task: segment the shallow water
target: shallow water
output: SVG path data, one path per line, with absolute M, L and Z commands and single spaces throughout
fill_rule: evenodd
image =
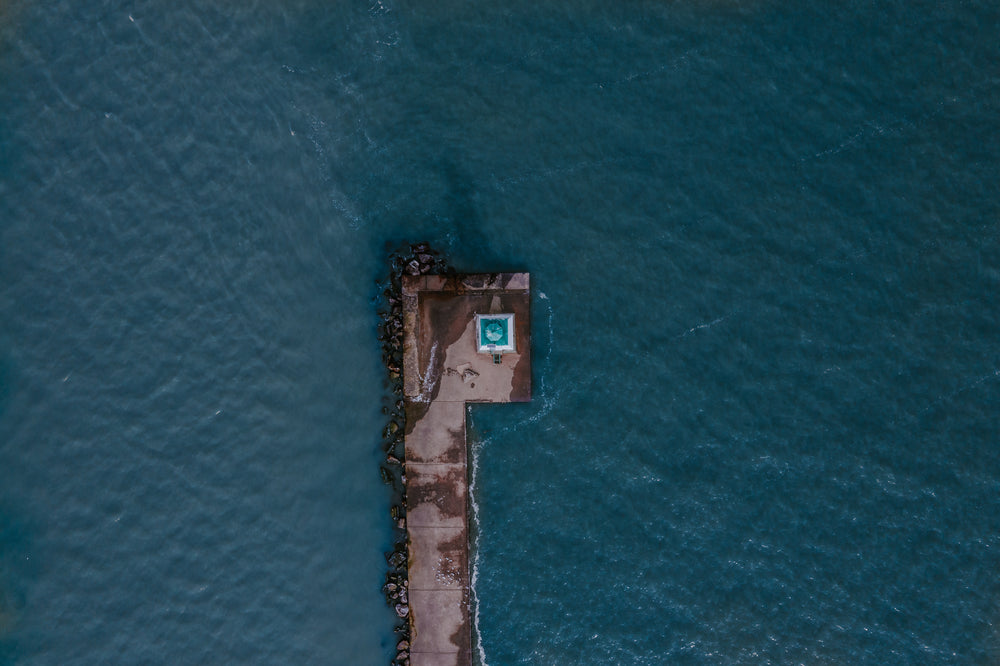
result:
M 390 542 L 389 495 L 377 473 L 383 385 L 372 301 L 388 244 L 427 238 L 463 270 L 526 269 L 533 273 L 534 402 L 473 409 L 480 651 L 487 664 L 832 663 L 986 663 L 1000 658 L 1000 511 L 998 281 L 1000 18 L 994 4 L 823 3 L 507 3 L 501 10 L 459 3 L 338 5 L 308 1 L 232 6 L 152 1 L 133 3 L 12 2 L 0 10 L 0 662 L 23 664 L 208 662 L 382 664 L 391 658 L 393 617 L 378 593 Z

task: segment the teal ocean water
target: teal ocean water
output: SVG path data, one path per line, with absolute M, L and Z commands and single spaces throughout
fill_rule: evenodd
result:
M 391 538 L 388 491 L 378 476 L 383 385 L 374 302 L 388 244 L 428 239 L 460 270 L 526 269 L 533 273 L 534 402 L 478 408 L 470 411 L 475 454 L 477 651 L 484 664 L 983 664 L 1000 662 L 1000 14 L 996 2 L 575 2 L 250 2 L 13 0 L 0 4 L 0 664 L 387 664 L 393 654 L 393 616 L 379 593 Z

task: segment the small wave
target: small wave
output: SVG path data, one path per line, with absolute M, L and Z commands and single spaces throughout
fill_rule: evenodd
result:
M 710 328 L 726 320 L 730 315 L 725 315 L 710 322 L 699 324 L 687 330 L 686 332 L 676 336 L 677 339 L 685 337 L 699 330 Z
M 471 509 L 471 518 L 474 529 L 472 531 L 472 544 L 471 591 L 473 614 L 473 626 L 475 638 L 475 648 L 479 655 L 479 661 L 482 666 L 488 666 L 484 647 L 482 641 L 479 624 L 479 601 L 477 591 L 477 585 L 479 574 L 479 506 L 476 500 L 476 492 L 479 464 L 479 448 L 489 440 L 482 440 L 481 444 L 472 446 L 471 454 L 472 462 L 470 467 L 469 502 Z

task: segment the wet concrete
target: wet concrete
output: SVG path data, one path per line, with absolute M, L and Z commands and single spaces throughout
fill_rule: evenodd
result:
M 406 493 L 409 579 L 410 659 L 411 666 L 470 666 L 472 662 L 471 579 L 469 564 L 468 453 L 465 425 L 466 402 L 518 402 L 531 400 L 529 277 L 525 272 L 448 276 L 403 276 L 404 353 L 403 364 L 404 399 L 406 404 Z M 504 353 L 501 364 L 494 364 L 492 356 L 476 352 L 475 314 L 515 313 L 515 352 Z

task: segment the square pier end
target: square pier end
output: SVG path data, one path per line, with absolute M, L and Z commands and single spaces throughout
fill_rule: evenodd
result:
M 489 274 L 404 276 L 402 281 L 404 329 L 403 381 L 406 410 L 405 451 L 410 623 L 411 627 L 410 665 L 414 666 L 472 666 L 467 447 L 465 420 L 465 403 L 520 402 L 530 401 L 530 285 L 528 273 L 495 273 Z
M 447 276 L 403 276 L 404 355 L 403 368 L 404 396 L 407 401 L 427 403 L 437 400 L 469 402 L 522 402 L 530 400 L 531 379 L 530 360 L 530 286 L 527 272 Z M 493 364 L 494 353 L 501 353 L 501 363 Z M 489 340 L 494 331 L 500 334 L 496 341 Z M 483 348 L 492 343 L 496 349 Z

